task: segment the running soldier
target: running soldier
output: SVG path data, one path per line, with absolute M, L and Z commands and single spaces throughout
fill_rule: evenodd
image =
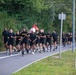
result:
M 33 55 L 34 53 L 34 52 L 36 41 L 36 35 L 32 30 L 30 34 L 30 40 L 29 38 L 30 44 L 30 48 L 32 52 Z
M 36 31 L 36 39 L 37 37 L 36 42 L 36 50 L 40 51 L 39 50 L 39 46 L 40 42 L 39 34 L 38 36 L 39 33 L 40 32 Z
M 23 28 L 23 30 L 20 35 L 21 36 L 21 40 L 22 50 L 22 57 L 24 54 L 24 52 L 25 48 L 28 54 L 29 52 L 29 51 L 28 47 L 29 49 L 28 45 L 29 47 L 28 42 L 28 34 L 25 28 Z
M 52 36 L 50 32 L 49 31 L 46 35 L 46 42 L 47 52 L 48 50 L 48 46 L 50 46 L 50 52 L 52 48 L 51 44 L 52 40 Z
M 41 29 L 39 34 L 40 42 L 40 51 L 39 52 L 41 53 L 42 49 L 45 53 L 45 48 L 46 38 L 46 34 L 45 34 L 43 29 Z
M 65 34 L 66 38 L 66 43 L 68 46 L 68 33 Z
M 12 55 L 14 43 L 15 35 L 12 29 L 9 30 L 8 39 L 8 44 L 10 52 L 10 55 Z
M 8 35 L 9 31 L 6 29 L 8 28 L 4 28 L 4 31 L 2 33 L 2 40 L 4 41 L 4 45 L 6 50 L 6 53 L 8 53 Z
M 20 48 L 21 40 L 20 32 L 18 31 L 17 30 L 16 37 L 16 46 L 18 50 L 18 52 L 20 52 Z
M 54 52 L 56 48 L 57 50 L 57 45 L 58 35 L 56 31 L 54 30 L 52 34 L 53 37 L 54 49 L 53 48 Z
M 64 32 L 63 31 L 62 37 L 62 41 L 64 48 L 66 44 L 66 36 Z
M 70 31 L 68 34 L 68 45 L 70 45 Z
M 72 46 L 72 42 L 73 36 L 71 32 L 70 35 L 69 39 L 70 43 L 69 42 L 71 48 Z

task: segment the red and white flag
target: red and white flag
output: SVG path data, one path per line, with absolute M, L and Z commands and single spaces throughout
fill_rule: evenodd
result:
M 31 31 L 35 32 L 36 31 L 40 29 L 38 28 L 36 23 L 35 23 L 30 30 Z
M 39 30 L 39 28 L 38 28 L 36 23 L 31 27 L 34 28 L 36 29 L 34 30 Z

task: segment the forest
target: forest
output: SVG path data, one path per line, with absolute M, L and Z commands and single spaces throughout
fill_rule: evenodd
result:
M 14 31 L 15 33 L 18 29 L 19 30 L 24 27 L 28 30 L 31 28 L 34 23 L 37 23 L 37 25 L 39 28 L 40 30 L 41 28 L 45 30 L 45 32 L 49 31 L 53 32 L 51 31 L 56 30 L 59 34 L 60 30 L 60 20 L 58 18 L 58 14 L 62 13 L 62 11 L 65 15 L 66 13 L 66 20 L 64 20 L 63 31 L 66 32 L 71 32 L 72 30 L 72 9 L 73 1 L 71 0 L 0 0 L 0 49 L 3 45 L 2 38 L 2 31 L 4 30 L 4 26 L 5 27 L 9 28 L 7 29 L 12 28 Z

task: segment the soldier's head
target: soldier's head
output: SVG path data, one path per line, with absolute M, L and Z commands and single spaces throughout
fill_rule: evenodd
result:
M 47 32 L 50 33 L 50 31 Z
M 31 31 L 32 35 L 34 32 L 32 29 Z
M 53 33 L 56 33 L 56 30 L 53 30 Z
M 26 28 L 21 29 L 24 31 L 26 31 Z
M 7 30 L 6 26 L 4 29 L 5 30 Z
M 17 31 L 16 34 L 19 34 L 21 32 Z
M 40 32 L 43 33 L 44 33 L 44 29 L 41 29 Z
M 12 28 L 8 31 L 11 33 L 13 33 L 13 29 Z

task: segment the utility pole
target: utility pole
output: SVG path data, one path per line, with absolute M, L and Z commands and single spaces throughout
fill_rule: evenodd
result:
M 73 0 L 73 6 L 72 10 L 73 8 L 72 12 L 73 10 L 72 15 L 72 29 L 73 39 L 72 48 L 72 52 L 76 51 L 75 50 L 75 0 Z

